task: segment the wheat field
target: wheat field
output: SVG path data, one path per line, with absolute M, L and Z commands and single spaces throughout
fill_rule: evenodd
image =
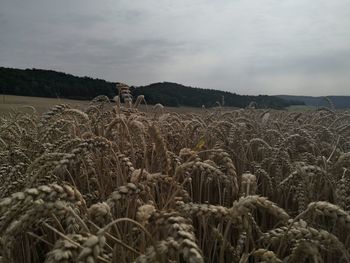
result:
M 188 262 L 193 263 L 210 262 L 350 262 L 350 112 L 324 108 L 314 112 L 294 113 L 282 111 L 247 109 L 223 111 L 220 107 L 197 114 L 166 112 L 161 105 L 156 105 L 148 114 L 137 109 L 143 98 L 139 97 L 134 104 L 126 95 L 122 104 L 118 98 L 113 105 L 106 96 L 99 96 L 82 110 L 63 104 L 58 105 L 41 115 L 33 109 L 13 111 L 0 119 L 0 263 L 117 262 Z

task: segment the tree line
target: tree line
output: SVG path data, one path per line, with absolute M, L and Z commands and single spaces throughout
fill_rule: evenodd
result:
M 260 95 L 256 96 L 242 95 L 223 91 L 207 89 L 195 88 L 181 85 L 176 83 L 163 82 L 161 83 L 156 83 L 145 86 L 134 88 L 132 88 L 132 91 L 135 96 L 144 95 L 148 103 L 154 104 L 162 100 L 162 104 L 168 106 L 186 106 L 199 107 L 203 106 L 208 107 L 212 107 L 218 104 L 224 106 L 238 107 L 242 108 L 247 106 L 252 103 L 259 108 L 270 108 L 281 109 L 293 105 L 303 105 L 303 102 L 291 100 L 287 100 L 274 96 Z
M 116 94 L 115 84 L 104 80 L 90 78 L 88 77 L 77 77 L 72 75 L 50 70 L 28 69 L 23 70 L 19 69 L 0 68 L 0 92 L 6 94 L 28 96 L 60 98 L 87 100 L 93 99 L 95 97 L 102 94 L 111 97 L 115 96 Z
M 45 97 L 90 100 L 99 95 L 105 95 L 112 99 L 117 94 L 116 83 L 108 82 L 104 80 L 87 77 L 79 77 L 68 74 L 50 70 L 32 69 L 16 69 L 0 67 L 0 92 L 4 94 Z M 172 106 L 176 107 L 181 106 L 200 107 L 204 105 L 206 107 L 211 107 L 218 104 L 227 106 L 240 107 L 245 107 L 253 102 L 260 108 L 273 108 L 280 109 L 292 105 L 304 103 L 297 101 L 292 101 L 272 96 L 263 95 L 255 96 L 245 96 L 223 91 L 203 89 L 184 86 L 176 83 L 162 82 L 139 87 L 131 87 L 132 94 L 135 98 L 139 95 L 144 95 L 148 104 L 153 104 L 160 103 L 166 106 Z

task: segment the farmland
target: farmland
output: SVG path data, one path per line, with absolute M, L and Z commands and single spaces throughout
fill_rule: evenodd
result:
M 30 112 L 30 110 L 25 108 L 29 106 L 34 107 L 39 114 L 43 113 L 47 111 L 52 107 L 58 104 L 64 103 L 72 105 L 72 107 L 79 108 L 86 106 L 89 104 L 87 101 L 75 100 L 48 98 L 21 96 L 8 95 L 0 94 L 0 114 L 2 113 L 4 114 L 16 109 L 16 110 L 20 110 Z
M 107 97 L 101 95 L 90 102 L 7 96 L 1 105 L 0 134 L 0 262 L 141 262 L 344 262 L 350 261 L 350 144 L 350 112 L 323 108 L 317 111 L 300 112 L 248 109 L 223 109 L 219 107 L 211 110 L 198 109 L 194 112 L 187 109 L 180 113 L 165 109 L 160 105 L 149 107 L 147 112 L 139 104 L 140 100 L 129 104 L 111 103 Z M 36 105 L 37 112 L 24 108 L 8 111 L 11 106 Z
M 13 110 L 17 110 L 27 112 L 31 112 L 33 111 L 27 107 L 34 107 L 38 114 L 41 114 L 47 111 L 56 105 L 61 104 L 67 104 L 74 108 L 81 109 L 88 106 L 90 102 L 85 100 L 78 100 L 55 98 L 48 98 L 38 97 L 24 96 L 6 95 L 0 94 L 0 114 L 6 115 Z M 172 112 L 183 113 L 199 113 L 204 111 L 200 108 L 192 107 L 181 106 L 183 107 L 164 107 L 166 111 Z M 138 107 L 139 111 L 147 112 L 152 110 L 153 105 L 148 106 L 143 104 Z M 233 107 L 226 107 L 221 110 L 228 111 L 234 109 Z

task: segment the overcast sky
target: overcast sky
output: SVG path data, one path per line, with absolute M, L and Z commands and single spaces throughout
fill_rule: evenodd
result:
M 97 77 L 111 81 L 119 81 L 134 85 L 143 85 L 155 82 L 169 81 L 197 87 L 225 90 L 243 94 L 345 95 L 350 95 L 350 0 L 131 0 L 0 0 L 0 66 L 8 67 L 53 69 L 81 76 Z

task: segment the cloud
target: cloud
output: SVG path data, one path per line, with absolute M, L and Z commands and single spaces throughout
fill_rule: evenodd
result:
M 139 1 L 119 0 L 96 1 L 92 0 L 58 1 L 36 0 L 31 1 L 11 0 L 2 0 L 0 15 L 0 59 L 2 66 L 49 68 L 76 74 L 102 78 L 113 81 L 122 81 L 135 85 L 141 85 L 158 81 L 172 81 L 194 86 L 227 90 L 245 94 L 299 94 L 316 95 L 339 94 L 350 95 L 348 71 L 350 64 L 350 3 L 345 0 L 340 0 L 332 2 L 324 0 L 287 0 L 283 1 L 273 0 L 262 1 L 254 0 L 220 0 L 216 1 L 202 0 L 166 0 L 162 1 L 150 0 Z

